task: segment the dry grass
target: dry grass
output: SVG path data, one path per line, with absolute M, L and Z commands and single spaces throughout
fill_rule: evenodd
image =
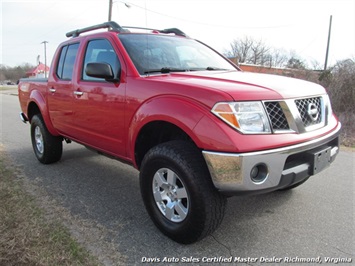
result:
M 36 203 L 33 196 L 27 193 L 24 188 L 22 180 L 16 177 L 14 172 L 6 167 L 6 163 L 0 146 L 0 249 L 0 265 L 9 266 L 14 265 L 18 266 L 23 265 L 29 266 L 34 265 L 99 265 L 98 261 L 93 257 L 72 238 L 68 230 L 61 223 L 46 219 L 44 212 Z
M 12 90 L 17 89 L 17 85 L 0 85 L 0 91 L 5 90 Z

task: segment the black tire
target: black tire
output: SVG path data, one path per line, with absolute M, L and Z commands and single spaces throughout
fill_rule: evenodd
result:
M 60 160 L 62 155 L 62 137 L 53 136 L 48 130 L 45 124 L 41 115 L 37 114 L 32 117 L 31 122 L 31 140 L 34 152 L 37 158 L 41 163 L 46 164 L 54 163 Z
M 223 219 L 226 205 L 226 197 L 218 193 L 213 184 L 205 162 L 201 153 L 193 144 L 183 141 L 172 141 L 153 147 L 145 156 L 142 163 L 140 175 L 140 185 L 142 197 L 148 213 L 155 224 L 163 233 L 175 241 L 184 244 L 189 244 L 197 241 L 209 235 L 219 226 Z M 157 196 L 154 196 L 154 191 Z

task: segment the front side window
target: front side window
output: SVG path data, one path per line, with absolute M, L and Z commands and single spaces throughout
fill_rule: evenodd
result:
M 106 81 L 101 78 L 96 78 L 86 75 L 85 70 L 87 63 L 106 63 L 110 65 L 114 74 L 118 77 L 119 73 L 120 65 L 118 58 L 111 44 L 108 40 L 104 39 L 96 39 L 98 40 L 93 40 L 88 43 L 85 55 L 83 72 L 82 77 L 83 80 L 98 81 Z
M 208 47 L 197 41 L 192 39 L 173 36 L 146 34 L 120 34 L 119 37 L 127 52 L 141 75 L 155 72 L 186 71 L 217 70 L 237 70 L 230 62 Z
M 58 63 L 56 74 L 57 74 L 58 78 L 66 80 L 71 80 L 73 72 L 74 66 L 75 61 L 79 46 L 79 43 L 77 43 L 73 44 L 67 45 L 62 48 Z

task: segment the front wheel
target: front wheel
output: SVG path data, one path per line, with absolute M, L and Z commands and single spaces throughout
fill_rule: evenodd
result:
M 48 130 L 43 120 L 42 116 L 39 114 L 33 116 L 31 120 L 31 139 L 33 148 L 35 155 L 40 162 L 44 164 L 48 164 L 53 163 L 59 161 L 62 155 L 62 137 L 53 136 Z
M 180 243 L 187 244 L 195 242 L 210 234 L 218 227 L 222 220 L 224 215 L 226 203 L 226 198 L 217 192 L 213 185 L 206 165 L 201 153 L 193 144 L 182 141 L 171 141 L 152 148 L 145 156 L 143 160 L 140 175 L 140 187 L 143 200 L 148 213 L 155 224 L 163 233 L 175 241 Z

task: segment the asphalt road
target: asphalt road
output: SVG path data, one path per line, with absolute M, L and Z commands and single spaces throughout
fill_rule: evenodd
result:
M 64 145 L 64 152 L 61 162 L 51 165 L 41 165 L 34 156 L 30 142 L 29 127 L 21 122 L 18 115 L 20 110 L 17 97 L 9 91 L 0 92 L 0 142 L 9 156 L 22 170 L 28 180 L 42 187 L 50 197 L 73 216 L 97 224 L 112 233 L 105 235 L 104 241 L 113 245 L 116 251 L 126 257 L 126 265 L 140 264 L 149 259 L 159 261 L 169 260 L 174 265 L 184 265 L 189 261 L 196 261 L 195 265 L 206 265 L 225 260 L 221 265 L 233 265 L 243 262 L 248 265 L 258 265 L 262 264 L 275 265 L 299 264 L 303 261 L 320 259 L 325 264 L 332 259 L 332 265 L 340 259 L 348 261 L 347 265 L 355 265 L 354 229 L 355 225 L 354 214 L 354 202 L 355 153 L 348 151 L 341 151 L 337 159 L 332 166 L 292 191 L 278 192 L 257 196 L 230 198 L 224 220 L 219 229 L 210 236 L 195 244 L 189 245 L 180 245 L 163 236 L 155 227 L 146 213 L 139 192 L 138 172 L 130 167 L 96 154 L 77 144 Z M 96 241 L 92 241 L 86 245 L 95 250 Z M 79 239 L 81 233 L 75 232 Z M 227 263 L 231 259 L 235 263 Z

